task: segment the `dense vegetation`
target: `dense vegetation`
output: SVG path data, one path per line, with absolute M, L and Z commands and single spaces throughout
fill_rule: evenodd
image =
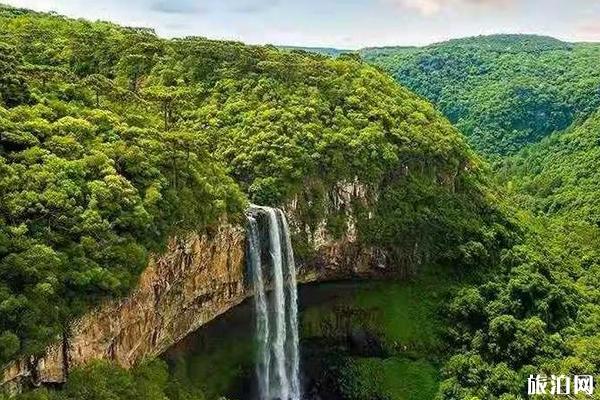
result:
M 600 364 L 593 354 L 597 353 L 598 284 L 599 250 L 597 195 L 599 183 L 596 178 L 598 166 L 597 148 L 600 131 L 597 112 L 600 84 L 594 62 L 599 46 L 592 44 L 566 44 L 547 38 L 515 36 L 494 36 L 454 41 L 421 49 L 382 49 L 371 54 L 390 68 L 397 67 L 397 78 L 433 101 L 468 135 L 473 143 L 488 154 L 518 153 L 495 162 L 498 181 L 504 185 L 511 201 L 528 211 L 519 213 L 520 225 L 528 231 L 522 242 L 504 251 L 497 265 L 480 265 L 457 292 L 453 300 L 444 309 L 448 319 L 447 340 L 455 352 L 442 369 L 443 380 L 438 395 L 442 398 L 495 398 L 510 399 L 525 395 L 525 382 L 530 374 L 597 374 Z
M 523 220 L 530 227 L 530 234 L 524 242 L 504 252 L 500 264 L 470 284 L 466 284 L 458 290 L 453 300 L 444 308 L 448 317 L 448 340 L 453 346 L 454 354 L 443 368 L 444 379 L 440 389 L 440 398 L 490 398 L 515 399 L 525 396 L 527 377 L 531 374 L 596 374 L 600 366 L 596 357 L 598 346 L 598 327 L 597 316 L 599 311 L 598 284 L 600 260 L 598 231 L 585 224 L 576 223 L 566 224 L 560 222 L 532 218 Z
M 349 54 L 354 52 L 350 50 L 343 50 L 335 48 L 321 47 L 313 47 L 291 46 L 277 46 L 279 49 L 287 51 L 302 51 L 307 52 L 329 56 L 333 57 L 337 57 L 344 54 Z
M 110 23 L 76 20 L 10 8 L 0 8 L 0 65 L 3 71 L 0 83 L 0 344 L 0 364 L 22 355 L 41 356 L 47 343 L 69 334 L 69 322 L 102 299 L 125 294 L 136 281 L 150 251 L 158 250 L 170 234 L 195 229 L 207 229 L 225 217 L 236 218 L 249 200 L 267 204 L 280 204 L 297 195 L 304 208 L 306 226 L 314 226 L 325 215 L 318 204 L 326 204 L 328 189 L 340 182 L 362 182 L 378 201 L 373 218 L 361 225 L 361 238 L 388 249 L 398 263 L 409 255 L 432 259 L 480 256 L 482 248 L 497 246 L 507 238 L 494 202 L 485 186 L 482 168 L 456 131 L 432 106 L 351 55 L 332 60 L 318 55 L 195 38 L 161 40 L 150 30 L 119 27 Z
M 600 373 L 598 325 L 600 268 L 597 202 L 600 73 L 595 65 L 600 47 L 592 44 L 568 44 L 549 38 L 508 35 L 458 40 L 422 48 L 368 49 L 362 56 L 392 72 L 396 79 L 435 103 L 485 154 L 509 154 L 540 140 L 497 165 L 510 197 L 527 211 L 503 205 L 502 195 L 490 190 L 487 167 L 471 152 L 456 129 L 428 103 L 350 53 L 333 59 L 288 48 L 283 50 L 195 38 L 161 40 L 149 29 L 125 28 L 102 22 L 94 23 L 10 8 L 0 8 L 0 365 L 23 355 L 41 356 L 47 343 L 69 334 L 69 322 L 104 298 L 124 295 L 134 285 L 151 251 L 159 251 L 170 234 L 210 228 L 224 219 L 238 218 L 249 201 L 276 206 L 296 198 L 304 225 L 293 241 L 299 257 L 306 257 L 308 235 L 325 217 L 332 232 L 340 225 L 339 215 L 327 215 L 328 200 L 338 185 L 357 182 L 367 189 L 369 208 L 356 207 L 360 239 L 387 250 L 393 264 L 406 269 L 418 264 L 434 264 L 441 275 L 426 275 L 407 286 L 382 287 L 354 299 L 360 307 L 384 310 L 375 321 L 358 321 L 363 333 L 376 339 L 376 350 L 354 355 L 347 346 L 332 343 L 327 385 L 348 399 L 425 399 L 437 390 L 438 399 L 515 399 L 523 395 L 529 373 Z M 225 389 L 231 377 L 221 373 L 202 388 L 185 380 L 186 365 L 173 365 L 169 374 L 163 362 L 149 362 L 129 372 L 100 362 L 76 370 L 62 391 L 39 390 L 23 395 L 23 399 L 213 399 Z M 233 360 L 248 349 L 231 346 L 225 356 Z M 320 309 L 316 324 L 327 327 L 328 310 Z M 423 391 L 404 385 L 410 378 L 422 383 Z M 212 373 L 222 369 L 208 359 Z
M 391 73 L 399 82 L 433 102 L 466 135 L 476 149 L 488 155 L 504 155 L 514 153 L 529 143 L 534 143 L 555 131 L 566 129 L 573 121 L 591 114 L 600 104 L 600 73 L 597 67 L 597 61 L 600 56 L 600 45 L 583 43 L 572 44 L 545 37 L 526 35 L 496 35 L 453 40 L 420 48 L 397 48 L 365 49 L 360 54 L 367 60 Z
M 188 400 L 204 400 L 205 398 L 202 393 L 170 377 L 166 363 L 158 359 L 142 363 L 131 370 L 126 370 L 105 361 L 95 361 L 81 368 L 76 369 L 69 375 L 69 380 L 60 391 L 50 390 L 44 388 L 19 395 L 18 400 L 163 400 L 167 399 Z M 5 398 L 0 394 L 1 399 Z M 219 400 L 226 400 L 224 397 Z
M 540 213 L 572 220 L 584 221 L 600 227 L 600 173 L 598 169 L 600 162 L 600 112 L 596 112 L 581 124 L 575 124 L 563 132 L 558 132 L 538 144 L 526 148 L 518 154 L 499 163 L 498 170 L 499 177 L 509 188 L 521 205 Z
M 543 140 L 498 163 L 498 178 L 515 202 L 537 216 L 523 218 L 531 233 L 524 243 L 504 254 L 500 270 L 489 275 L 489 281 L 462 288 L 447 310 L 454 326 L 450 330 L 451 340 L 462 350 L 451 358 L 444 369 L 447 379 L 442 383 L 440 393 L 446 398 L 475 396 L 482 398 L 523 391 L 522 383 L 529 374 L 598 374 L 600 363 L 598 358 L 600 301 L 598 284 L 600 277 L 600 237 L 598 211 L 598 139 L 600 132 L 599 115 L 596 111 L 584 122 L 577 121 L 567 130 L 555 133 Z
M 19 17 L 19 11 L 2 9 L 0 29 L 6 42 L 0 45 L 0 58 L 3 62 L 5 84 L 0 87 L 4 107 L 0 107 L 0 309 L 0 362 L 4 363 L 19 354 L 42 354 L 48 342 L 68 333 L 66 329 L 71 318 L 106 296 L 123 295 L 132 287 L 146 264 L 148 251 L 160 247 L 167 235 L 176 231 L 208 226 L 224 213 L 236 214 L 244 208 L 245 200 L 238 187 L 195 138 L 189 134 L 158 129 L 152 114 L 138 112 L 149 102 L 115 85 L 107 77 L 95 73 L 109 66 L 90 66 L 106 59 L 81 60 L 77 57 L 90 57 L 91 49 L 85 47 L 88 23 L 65 24 L 61 18 Z M 120 35 L 122 40 L 143 41 L 147 34 L 120 30 L 102 23 L 95 28 L 105 36 Z M 60 32 L 76 28 L 82 40 L 72 40 L 73 50 L 60 43 Z M 47 37 L 50 32 L 55 39 L 54 45 Z M 71 62 L 83 71 L 68 67 Z
M 432 101 L 466 134 L 474 145 L 488 155 L 515 155 L 497 159 L 494 168 L 511 201 L 526 211 L 518 211 L 519 225 L 527 232 L 521 242 L 503 251 L 496 263 L 479 263 L 456 290 L 453 300 L 441 308 L 447 317 L 446 340 L 453 354 L 444 365 L 438 398 L 447 399 L 466 398 L 513 399 L 525 395 L 527 377 L 531 374 L 595 374 L 600 364 L 593 355 L 598 352 L 597 317 L 599 311 L 598 284 L 600 239 L 598 229 L 598 138 L 600 128 L 597 110 L 600 99 L 600 76 L 596 67 L 600 46 L 593 44 L 568 44 L 550 38 L 516 35 L 498 35 L 455 40 L 422 48 L 385 48 L 364 50 L 363 57 L 393 73 L 396 79 Z

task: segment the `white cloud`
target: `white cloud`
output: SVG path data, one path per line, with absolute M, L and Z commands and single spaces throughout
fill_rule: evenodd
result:
M 511 0 L 382 0 L 386 3 L 398 6 L 404 9 L 414 10 L 426 16 L 434 15 L 445 9 L 453 7 L 478 6 L 506 6 L 513 2 Z
M 399 45 L 422 45 L 451 38 L 503 32 L 510 33 L 526 32 L 544 34 L 567 40 L 600 40 L 600 0 L 209 0 L 0 0 L 0 2 L 43 11 L 54 10 L 67 16 L 107 20 L 127 26 L 144 26 L 156 28 L 160 36 L 177 37 L 196 35 L 219 39 L 232 39 L 257 44 L 266 43 L 360 48 L 366 46 Z
M 444 0 L 401 0 L 392 2 L 397 3 L 403 7 L 416 10 L 425 15 L 431 15 L 439 12 L 446 1 Z
M 245 13 L 253 13 L 262 12 L 272 8 L 279 4 L 279 0 L 259 0 L 261 1 L 253 0 L 246 0 L 242 1 L 231 1 L 229 5 L 229 9 L 234 12 Z
M 206 0 L 202 1 L 194 0 L 153 0 L 150 5 L 150 9 L 159 13 L 174 14 L 192 14 L 202 12 L 206 13 L 218 11 L 241 13 L 242 14 L 249 13 L 259 13 L 270 9 L 278 5 L 279 0 L 230 0 L 226 1 L 218 0 Z
M 193 13 L 198 12 L 204 10 L 198 3 L 191 0 L 157 0 L 150 4 L 150 10 L 165 13 L 180 14 Z
M 1 3 L 9 4 L 15 7 L 19 7 L 37 10 L 45 11 L 49 11 L 55 8 L 57 2 L 49 0 L 15 0 L 11 1 L 2 1 Z

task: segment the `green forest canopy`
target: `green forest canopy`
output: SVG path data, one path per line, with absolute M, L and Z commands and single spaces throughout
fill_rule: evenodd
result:
M 498 174 L 506 183 L 522 205 L 537 212 L 572 220 L 586 221 L 596 226 L 600 226 L 600 157 L 600 109 L 581 124 L 575 124 L 563 132 L 556 133 L 537 144 L 527 147 L 516 155 L 503 161 L 498 168 Z
M 433 102 L 468 138 L 476 149 L 487 155 L 500 155 L 513 154 L 527 144 L 537 142 L 555 131 L 565 129 L 575 121 L 587 117 L 600 106 L 600 70 L 596 67 L 600 56 L 600 43 L 568 43 L 547 37 L 531 35 L 493 35 L 452 40 L 424 47 L 378 48 L 366 49 L 360 52 L 364 59 L 388 71 L 402 84 Z
M 427 102 L 351 55 L 332 59 L 318 55 L 195 38 L 162 40 L 149 29 L 125 28 L 103 22 L 91 22 L 3 7 L 0 11 L 0 349 L 0 364 L 27 353 L 39 357 L 47 343 L 68 332 L 68 322 L 105 297 L 124 295 L 136 281 L 150 251 L 159 250 L 169 234 L 207 228 L 225 218 L 236 220 L 250 200 L 276 206 L 296 196 L 307 204 L 325 198 L 327 189 L 338 182 L 358 179 L 378 195 L 371 220 L 360 220 L 360 238 L 387 249 L 397 262 L 418 247 L 422 257 L 456 269 L 465 282 L 443 308 L 447 345 L 439 394 L 442 399 L 470 398 L 515 399 L 523 395 L 525 377 L 532 373 L 598 373 L 600 275 L 597 230 L 587 222 L 564 225 L 514 209 L 513 226 L 503 216 L 502 195 L 489 189 L 485 165 L 469 150 L 457 130 Z M 542 38 L 516 40 L 511 36 L 466 40 L 422 49 L 376 50 L 408 62 L 411 80 L 404 83 L 434 101 L 480 147 L 492 154 L 513 152 L 523 144 L 538 139 L 597 108 L 596 71 L 588 70 L 596 45 L 573 45 Z M 107 398 L 195 398 L 167 386 L 165 367 L 155 364 L 128 372 L 99 363 L 80 369 L 58 397 L 74 399 L 101 394 Z M 521 194 L 549 190 L 557 198 L 531 200 L 535 210 L 577 210 L 575 196 L 558 193 L 551 180 L 559 172 L 568 183 L 568 168 L 582 157 L 594 166 L 592 132 L 597 132 L 596 116 L 564 134 L 568 148 L 555 168 L 532 159 L 513 161 Z M 445 66 L 430 90 L 415 56 L 422 55 L 431 68 L 458 63 L 447 78 Z M 546 84 L 559 89 L 547 91 L 541 79 L 557 79 L 553 68 L 563 68 L 570 80 Z M 511 104 L 523 83 L 546 93 L 541 98 L 524 94 Z M 548 176 L 537 181 L 519 167 L 530 162 Z M 562 139 L 551 138 L 539 145 L 541 161 L 545 150 Z M 546 124 L 543 130 L 522 123 L 532 116 Z M 583 168 L 580 174 L 593 189 L 593 175 Z M 306 217 L 308 226 L 323 213 L 312 209 L 314 216 Z M 42 391 L 31 394 L 32 398 L 56 398 Z M 575 179 L 567 188 L 583 185 Z
M 135 283 L 150 251 L 158 250 L 170 234 L 208 228 L 225 217 L 236 219 L 250 200 L 266 204 L 281 204 L 297 194 L 324 199 L 327 188 L 337 182 L 359 180 L 386 199 L 360 234 L 401 259 L 404 249 L 421 240 L 420 251 L 432 258 L 461 256 L 451 249 L 466 241 L 493 243 L 499 240 L 492 231 L 481 232 L 485 218 L 495 219 L 495 205 L 487 193 L 480 164 L 454 128 L 431 105 L 398 85 L 390 78 L 353 57 L 328 58 L 318 55 L 195 38 L 163 40 L 148 29 L 125 28 L 106 22 L 92 22 L 4 7 L 0 9 L 0 172 L 0 364 L 24 354 L 42 355 L 47 344 L 66 333 L 71 320 L 105 297 L 124 295 Z

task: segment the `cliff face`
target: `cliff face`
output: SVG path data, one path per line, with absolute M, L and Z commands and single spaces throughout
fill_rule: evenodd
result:
M 59 343 L 49 348 L 45 358 L 24 360 L 13 364 L 4 372 L 3 384 L 30 379 L 34 384 L 64 382 L 70 368 L 93 359 L 111 359 L 128 368 L 144 357 L 158 354 L 196 328 L 239 303 L 248 295 L 244 277 L 245 236 L 242 227 L 222 226 L 213 237 L 192 235 L 184 240 L 172 239 L 165 254 L 151 259 L 149 265 L 141 276 L 138 286 L 130 296 L 118 302 L 110 302 L 87 314 L 72 326 L 70 334 Z
M 124 300 L 108 302 L 74 323 L 69 333 L 53 346 L 49 347 L 45 357 L 20 360 L 5 368 L 1 383 L 3 387 L 18 386 L 24 383 L 42 384 L 65 382 L 70 369 L 94 359 L 110 359 L 127 368 L 146 357 L 158 355 L 207 322 L 237 305 L 253 294 L 245 273 L 246 236 L 242 226 L 223 225 L 211 236 L 193 234 L 184 239 L 172 239 L 164 255 L 152 257 L 134 292 Z M 364 248 L 357 242 L 352 220 L 348 219 L 346 233 L 334 240 L 323 226 L 316 228 L 311 240 L 315 255 L 298 267 L 299 283 L 380 274 L 385 270 L 385 259 L 377 250 Z M 294 201 L 285 209 L 296 230 L 303 229 L 294 217 Z M 334 205 L 350 210 L 348 192 L 334 201 Z M 356 194 L 358 189 L 345 187 Z

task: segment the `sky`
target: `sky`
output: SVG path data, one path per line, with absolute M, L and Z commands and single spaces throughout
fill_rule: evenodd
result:
M 536 33 L 570 41 L 600 41 L 600 0 L 103 0 L 0 0 L 0 3 L 43 11 L 55 11 L 60 14 L 94 20 L 108 20 L 122 25 L 152 27 L 161 37 L 203 36 L 208 38 L 237 40 L 252 44 L 266 44 L 331 47 L 347 49 L 392 45 L 423 45 L 453 38 L 496 33 Z

